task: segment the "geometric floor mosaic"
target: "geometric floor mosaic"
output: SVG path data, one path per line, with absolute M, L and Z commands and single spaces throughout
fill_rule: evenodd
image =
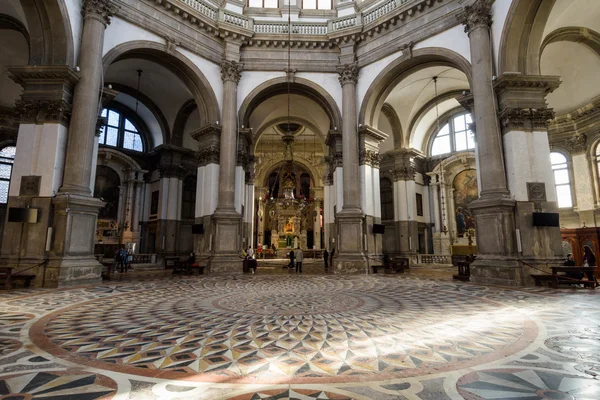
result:
M 55 290 L 22 291 L 0 300 L 0 399 L 127 399 L 563 399 L 600 399 L 600 292 L 587 289 L 500 288 L 406 276 L 256 275 L 232 277 L 201 276 Z

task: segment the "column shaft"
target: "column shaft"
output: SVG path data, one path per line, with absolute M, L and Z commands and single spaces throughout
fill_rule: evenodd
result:
M 112 11 L 109 0 L 103 0 L 96 2 L 84 1 L 83 6 L 84 19 L 79 66 L 81 70 L 81 78 L 74 91 L 74 101 L 69 131 L 63 182 L 60 192 L 65 193 L 74 193 L 84 195 L 91 195 L 90 185 L 95 136 L 95 129 L 97 121 L 99 100 L 98 91 L 101 85 L 102 63 L 102 52 L 105 28 L 109 22 L 108 17 Z

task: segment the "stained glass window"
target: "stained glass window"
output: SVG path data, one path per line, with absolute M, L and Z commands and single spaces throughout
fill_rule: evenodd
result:
M 431 147 L 431 155 L 433 156 L 461 151 L 470 150 L 475 148 L 475 143 L 473 135 L 468 126 L 472 123 L 472 115 L 467 113 L 454 116 L 444 123 L 436 135 Z
M 8 146 L 0 150 L 0 203 L 7 204 L 12 168 L 16 151 L 16 147 L 12 146 Z
M 556 152 L 552 152 L 550 155 L 552 168 L 554 175 L 558 204 L 558 208 L 567 208 L 573 206 L 567 158 L 563 154 Z
M 103 109 L 101 116 L 106 118 L 106 122 L 100 129 L 99 143 L 107 146 L 120 147 L 126 149 L 141 152 L 145 151 L 142 137 L 134 123 L 115 110 Z

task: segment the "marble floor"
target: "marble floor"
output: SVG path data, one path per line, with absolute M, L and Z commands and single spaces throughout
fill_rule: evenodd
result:
M 514 289 L 480 286 L 441 278 L 444 272 L 418 274 L 418 270 L 402 275 L 345 276 L 308 274 L 268 274 L 260 267 L 257 274 L 231 277 L 188 276 L 113 283 L 60 290 L 41 289 L 0 291 L 0 399 L 20 400 L 39 399 L 401 399 L 441 400 L 446 399 L 600 399 L 600 290 L 528 288 Z

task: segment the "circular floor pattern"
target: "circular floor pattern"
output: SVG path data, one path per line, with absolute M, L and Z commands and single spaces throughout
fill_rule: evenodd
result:
M 85 302 L 53 313 L 38 321 L 30 331 L 33 342 L 55 355 L 88 365 L 121 372 L 172 379 L 190 379 L 202 381 L 271 382 L 342 382 L 359 380 L 376 380 L 422 375 L 473 366 L 523 349 L 537 334 L 535 324 L 509 307 L 457 291 L 451 292 L 410 280 L 356 277 L 259 277 L 224 280 L 207 278 Z

